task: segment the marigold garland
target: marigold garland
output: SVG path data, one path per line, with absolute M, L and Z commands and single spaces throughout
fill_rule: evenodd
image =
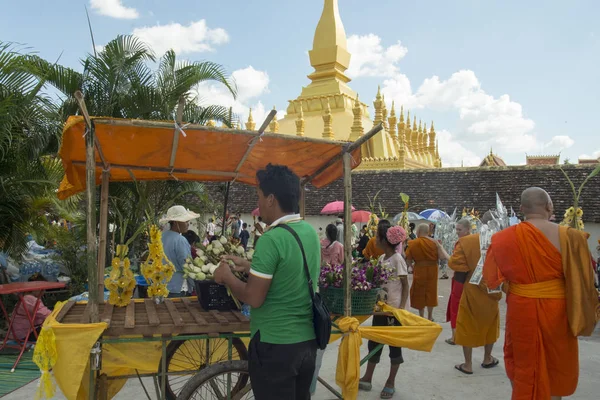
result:
M 168 296 L 169 292 L 167 285 L 171 279 L 175 271 L 175 267 L 165 256 L 161 238 L 162 234 L 160 230 L 155 224 L 150 227 L 150 232 L 149 255 L 146 261 L 141 268 L 142 275 L 150 285 L 148 288 L 148 296 L 155 298 L 163 298 Z
M 576 211 L 574 207 L 569 207 L 565 212 L 564 217 L 561 223 L 561 225 L 570 227 L 581 230 L 584 230 L 584 225 L 582 217 L 583 217 L 583 210 L 578 206 Z
M 108 278 L 105 279 L 105 286 L 109 291 L 109 303 L 116 306 L 121 307 L 127 306 L 130 302 L 136 284 L 133 273 L 130 268 L 130 261 L 127 255 L 129 250 L 127 245 L 117 245 L 116 254 L 112 262 L 112 270 Z

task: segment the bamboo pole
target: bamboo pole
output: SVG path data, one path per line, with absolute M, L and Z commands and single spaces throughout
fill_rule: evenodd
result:
M 104 169 L 102 172 L 101 192 L 100 199 L 100 221 L 98 257 L 98 300 L 99 304 L 104 304 L 104 272 L 106 264 L 106 258 L 108 231 L 108 205 L 110 172 Z
M 345 152 L 343 155 L 343 174 L 344 196 L 344 258 L 345 262 L 344 275 L 344 316 L 351 316 L 351 298 L 352 294 L 351 287 L 352 259 L 352 205 L 351 157 L 350 152 Z
M 160 172 L 184 174 L 197 175 L 231 177 L 238 177 L 249 178 L 250 176 L 245 174 L 230 172 L 218 171 L 202 170 L 179 168 L 156 167 L 150 166 L 139 166 L 124 164 L 110 164 L 110 168 L 114 170 L 117 169 L 123 169 L 135 171 L 143 171 Z M 83 161 L 74 160 L 70 162 L 75 165 L 86 165 Z M 136 177 L 132 174 L 130 174 L 133 180 Z
M 224 201 L 223 219 L 222 228 L 222 236 L 225 236 L 227 223 L 226 219 L 227 215 L 227 211 L 231 182 L 227 182 L 226 189 L 226 191 Z
M 309 183 L 318 176 L 331 166 L 339 161 L 346 153 L 350 153 L 355 150 L 371 138 L 380 131 L 381 131 L 383 127 L 381 123 L 380 123 L 358 139 L 354 142 L 347 144 L 347 147 L 339 154 L 333 157 L 329 160 L 322 166 L 316 171 L 312 174 L 302 179 L 302 183 Z
M 300 215 L 304 220 L 305 216 L 306 195 L 305 193 L 305 184 L 301 184 L 300 187 L 299 211 Z
M 97 254 L 96 215 L 96 173 L 94 141 L 95 131 L 93 124 L 88 128 L 86 138 L 86 206 L 87 222 L 86 226 L 87 230 L 87 259 L 88 281 L 89 296 L 90 316 L 90 322 L 94 323 L 99 321 L 98 302 L 98 293 Z
M 240 129 L 223 128 L 219 127 L 213 127 L 195 124 L 188 124 L 185 129 L 186 132 L 196 131 L 203 132 L 211 132 L 223 134 L 243 135 L 249 138 L 260 136 L 267 138 L 282 139 L 286 141 L 293 141 L 322 144 L 344 145 L 348 143 L 347 141 L 330 140 L 318 138 L 300 137 L 294 133 L 287 134 L 266 132 L 262 133 Z M 173 126 L 173 122 L 161 121 L 136 120 L 124 119 L 117 119 L 96 117 L 92 119 L 96 125 L 135 127 L 167 129 L 172 132 Z M 361 139 L 369 134 L 361 135 Z

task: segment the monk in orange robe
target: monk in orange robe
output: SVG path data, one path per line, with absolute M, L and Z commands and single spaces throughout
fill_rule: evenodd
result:
M 411 240 L 406 251 L 406 258 L 408 262 L 413 262 L 413 281 L 410 290 L 410 301 L 411 307 L 417 309 L 421 317 L 424 317 L 424 309 L 427 307 L 428 319 L 433 321 L 433 308 L 438 305 L 438 297 L 437 293 L 438 283 L 438 264 L 439 256 L 438 243 L 434 240 L 428 237 L 429 233 L 429 226 L 426 224 L 420 224 L 417 228 L 417 239 Z
M 484 278 L 489 287 L 502 286 L 507 293 L 507 305 L 505 350 L 505 362 L 507 374 L 512 384 L 512 400 L 533 400 L 559 399 L 573 394 L 577 388 L 579 369 L 577 336 L 591 336 L 600 315 L 598 295 L 593 283 L 593 274 L 586 233 L 552 223 L 548 220 L 553 216 L 553 206 L 549 195 L 541 188 L 529 188 L 523 192 L 521 199 L 521 210 L 527 221 L 494 234 L 484 265 Z
M 372 237 L 368 242 L 364 250 L 363 251 L 363 255 L 365 259 L 377 259 L 382 255 L 384 254 L 384 250 L 383 250 L 378 246 L 376 241 L 376 237 Z
M 489 294 L 488 289 L 483 279 L 478 286 L 469 282 L 481 257 L 479 233 L 460 238 L 453 254 L 449 261 L 449 267 L 459 273 L 467 273 L 459 306 L 457 319 L 455 340 L 457 344 L 463 346 L 463 350 L 465 362 L 454 367 L 458 370 L 469 375 L 473 374 L 472 359 L 472 348 L 484 346 L 484 358 L 481 367 L 486 368 L 492 368 L 498 365 L 499 361 L 492 356 L 493 346 L 499 336 L 499 326 L 500 316 L 498 303 L 501 298 L 501 293 Z
M 451 284 L 451 292 L 449 298 L 446 315 L 447 321 L 451 323 L 452 333 L 452 338 L 446 340 L 446 344 L 455 345 L 455 339 L 456 325 L 459 307 L 463 291 L 463 285 L 466 280 L 467 272 L 455 272 Z M 471 222 L 465 218 L 457 222 L 455 229 L 457 236 L 460 238 L 467 236 L 471 231 Z M 458 245 L 457 241 L 456 245 Z

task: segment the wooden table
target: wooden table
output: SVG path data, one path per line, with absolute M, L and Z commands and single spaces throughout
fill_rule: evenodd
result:
M 152 299 L 133 300 L 125 307 L 115 307 L 107 303 L 99 305 L 100 321 L 108 323 L 108 327 L 103 334 L 103 337 L 114 337 L 134 335 L 148 336 L 161 335 L 202 334 L 240 332 L 250 331 L 250 320 L 238 311 L 207 311 L 203 309 L 195 298 L 175 298 L 173 299 L 165 299 L 163 303 L 156 305 Z M 69 301 L 61 310 L 57 316 L 57 321 L 61 323 L 90 323 L 90 309 L 88 304 Z

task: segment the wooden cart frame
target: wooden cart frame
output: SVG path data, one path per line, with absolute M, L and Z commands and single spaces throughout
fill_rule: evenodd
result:
M 351 231 L 352 219 L 351 214 L 352 192 L 351 170 L 353 161 L 357 167 L 361 160 L 353 160 L 352 154 L 382 129 L 382 123 L 378 124 L 354 142 L 342 142 L 285 135 L 264 133 L 271 120 L 275 117 L 276 111 L 272 110 L 257 132 L 209 127 L 197 125 L 186 125 L 186 131 L 194 130 L 243 135 L 248 137 L 248 147 L 234 171 L 228 172 L 185 169 L 180 171 L 173 168 L 182 125 L 182 120 L 184 101 L 180 99 L 174 123 L 170 122 L 110 119 L 113 126 L 130 126 L 174 129 L 170 164 L 165 167 L 152 167 L 137 165 L 119 166 L 128 170 L 158 171 L 162 172 L 217 176 L 221 182 L 227 182 L 224 205 L 223 231 L 226 225 L 225 216 L 227 209 L 230 184 L 240 176 L 240 171 L 259 139 L 266 135 L 316 144 L 332 144 L 339 147 L 339 153 L 324 162 L 308 174 L 301 177 L 300 215 L 305 217 L 305 187 L 330 168 L 341 161 L 344 192 L 344 253 L 346 266 L 352 264 Z M 89 301 L 85 309 L 82 323 L 101 321 L 99 305 L 103 303 L 103 287 L 104 267 L 106 263 L 106 244 L 108 232 L 108 193 L 111 165 L 106 159 L 100 142 L 95 134 L 95 121 L 103 120 L 89 117 L 82 92 L 77 91 L 75 97 L 85 121 L 85 183 L 87 224 L 87 266 L 89 286 Z M 90 356 L 90 388 L 97 388 L 89 391 L 89 399 L 103 398 L 106 380 L 127 378 L 133 376 L 108 377 L 99 375 L 101 360 L 101 344 L 152 341 L 161 341 L 162 351 L 161 400 L 165 397 L 166 369 L 166 350 L 168 341 L 177 340 L 201 340 L 219 337 L 229 340 L 229 360 L 232 352 L 232 340 L 237 337 L 246 337 L 250 334 L 235 334 L 225 326 L 222 332 L 205 333 L 199 330 L 198 334 L 191 335 L 127 338 L 101 338 Z M 96 190 L 96 153 L 100 161 L 102 169 L 101 177 L 99 237 L 95 234 L 97 225 L 95 208 Z M 351 268 L 345 268 L 344 277 L 344 316 L 351 316 Z M 341 399 L 341 395 L 319 377 L 319 381 Z M 171 300 L 166 300 L 165 303 L 171 312 L 174 306 Z M 135 306 L 128 306 L 124 313 L 133 313 Z M 103 307 L 103 314 L 108 312 L 113 307 Z M 377 349 L 361 361 L 362 365 Z M 72 162 L 82 164 L 81 160 Z

